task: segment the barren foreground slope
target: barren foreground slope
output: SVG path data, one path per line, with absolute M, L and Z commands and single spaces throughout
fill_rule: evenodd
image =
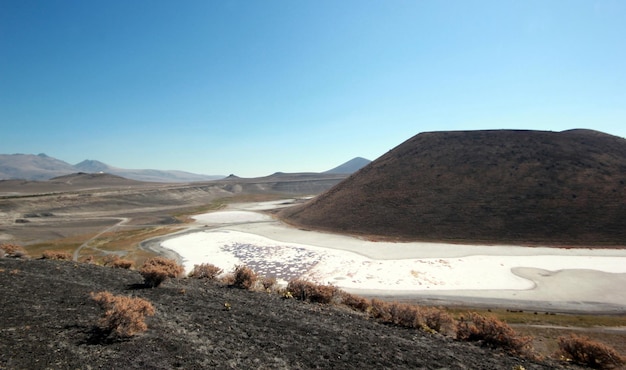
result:
M 144 290 L 141 277 L 137 272 L 77 263 L 40 260 L 23 261 L 0 258 L 0 318 L 0 369 L 78 369 L 99 368 L 114 369 L 127 368 L 146 369 L 257 368 L 278 369 L 332 368 L 351 369 L 380 368 L 443 369 L 512 369 L 521 364 L 526 369 L 554 369 L 558 364 L 543 365 L 526 361 L 492 350 L 417 331 L 384 325 L 344 309 L 285 299 L 273 294 L 246 291 L 191 279 L 168 281 L 158 288 Z M 147 320 L 149 329 L 146 333 L 125 341 L 109 341 L 94 326 L 103 311 L 89 298 L 89 293 L 106 290 L 118 294 L 133 295 L 149 300 L 155 306 L 156 314 Z M 223 309 L 226 302 L 230 304 L 231 310 Z
M 351 233 L 436 241 L 543 243 L 578 245 L 623 245 L 626 238 L 626 140 L 587 129 L 556 132 L 500 130 L 495 131 L 433 132 L 420 134 L 408 140 L 307 204 L 284 210 L 281 215 L 290 223 L 304 227 Z

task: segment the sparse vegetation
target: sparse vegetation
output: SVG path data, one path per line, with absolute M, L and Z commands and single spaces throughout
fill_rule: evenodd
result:
M 24 248 L 18 245 L 14 244 L 0 244 L 0 249 L 3 250 L 4 254 L 5 257 L 20 258 L 28 258 L 28 254 Z
M 333 286 L 318 285 L 307 281 L 294 281 L 290 289 L 299 286 L 305 292 L 304 297 L 315 297 L 311 292 L 320 291 L 324 292 L 333 291 L 333 295 L 323 294 L 334 298 L 321 300 L 314 298 L 313 302 L 343 305 L 370 316 L 393 327 L 397 326 L 413 328 L 429 333 L 439 332 L 446 334 L 446 327 L 457 325 L 445 309 L 406 303 L 390 302 L 377 299 L 368 300 L 362 297 L 345 292 Z M 131 337 L 146 330 L 145 317 L 155 314 L 151 302 L 127 296 L 116 296 L 106 290 L 99 293 L 91 293 L 92 298 L 106 311 L 98 323 L 101 332 L 95 332 L 90 340 L 99 340 Z M 524 345 L 526 337 L 521 337 L 504 323 L 476 313 L 465 313 L 458 323 L 459 332 L 458 339 L 466 341 L 476 341 L 490 347 L 500 347 L 518 355 L 532 357 L 529 347 Z M 560 354 L 564 360 L 602 369 L 617 368 L 623 364 L 618 352 L 612 349 L 608 350 L 601 344 L 592 344 L 586 337 L 583 344 L 578 343 L 563 345 L 568 342 L 564 339 L 560 341 L 563 349 Z M 199 299 L 198 292 L 195 287 L 201 286 L 204 293 L 212 284 L 193 285 L 193 281 L 176 281 L 170 291 L 178 297 L 184 301 Z M 226 296 L 220 296 L 219 301 L 206 302 L 202 304 L 222 306 L 222 310 L 240 314 L 245 308 L 231 292 Z M 7 269 L 7 273 L 20 275 L 19 281 L 33 273 Z M 53 271 L 70 268 L 69 264 L 47 265 Z M 154 298 L 164 295 L 155 291 L 139 291 Z M 286 298 L 291 295 L 291 291 L 287 289 L 275 290 Z M 263 285 L 265 278 L 259 278 L 250 289 Z M 5 260 L 12 267 L 23 262 Z M 239 272 L 252 270 L 239 265 Z M 47 263 L 44 261 L 33 261 L 32 263 Z M 455 347 L 467 350 L 471 347 Z M 512 364 L 505 368 L 517 368 Z M 310 307 L 317 312 L 321 309 Z M 255 302 L 261 302 L 254 298 L 250 298 Z M 301 299 L 302 291 L 299 296 L 294 297 Z M 175 311 L 168 311 L 171 316 Z M 589 357 L 596 358 L 590 362 Z M 553 316 L 541 315 L 549 318 Z M 96 269 L 102 271 L 108 269 Z
M 112 267 L 114 268 L 118 268 L 129 269 L 133 267 L 134 263 L 133 261 L 119 257 L 118 255 L 108 255 L 103 258 L 103 262 L 104 266 Z
M 341 303 L 346 306 L 351 308 L 356 311 L 362 312 L 366 312 L 370 306 L 370 302 L 363 297 L 342 291 L 341 291 L 339 295 L 341 300 Z
M 458 340 L 467 341 L 480 341 L 486 345 L 493 347 L 503 348 L 517 354 L 525 356 L 532 356 L 532 349 L 531 344 L 532 338 L 518 335 L 510 326 L 494 317 L 487 317 L 474 312 L 469 312 L 466 316 L 462 316 L 457 325 L 457 332 L 456 336 Z
M 246 289 L 252 289 L 255 285 L 258 280 L 258 276 L 253 270 L 246 266 L 242 265 L 237 265 L 239 266 L 235 266 L 233 277 L 233 281 L 232 285 L 239 288 Z
M 594 341 L 586 337 L 573 334 L 569 336 L 563 336 L 558 338 L 559 350 L 557 355 L 568 361 L 572 361 L 578 364 L 598 369 L 609 369 L 620 368 L 626 364 L 626 359 L 619 354 L 615 349 L 602 343 Z
M 176 278 L 181 276 L 184 271 L 183 267 L 173 260 L 162 257 L 155 257 L 147 260 L 138 272 L 143 276 L 145 285 L 151 287 L 157 287 L 168 278 Z
M 264 290 L 270 292 L 276 288 L 277 284 L 277 280 L 275 277 L 271 276 L 269 277 L 265 276 L 260 279 L 261 283 L 262 286 Z
M 63 260 L 72 260 L 72 254 L 68 252 L 55 250 L 47 250 L 42 253 L 42 259 Z
M 331 285 L 321 285 L 300 279 L 294 279 L 289 282 L 286 289 L 290 292 L 294 298 L 315 303 L 322 303 L 326 304 L 331 303 L 339 291 L 337 288 Z
M 99 322 L 100 328 L 111 334 L 121 337 L 129 337 L 147 330 L 147 325 L 145 322 L 145 317 L 154 315 L 155 311 L 154 308 L 150 302 L 142 298 L 123 296 L 116 296 L 107 291 L 96 293 L 91 293 L 92 299 L 98 303 L 105 311 L 103 316 Z
M 212 264 L 206 263 L 201 264 L 195 264 L 193 270 L 187 275 L 192 278 L 203 279 L 216 280 L 218 276 L 224 271 L 220 268 Z

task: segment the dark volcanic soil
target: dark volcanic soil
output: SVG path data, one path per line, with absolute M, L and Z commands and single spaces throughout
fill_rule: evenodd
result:
M 266 293 L 244 291 L 215 283 L 189 279 L 172 280 L 155 289 L 142 289 L 142 278 L 137 272 L 83 264 L 42 260 L 15 260 L 0 258 L 0 369 L 87 369 L 96 368 L 115 369 L 126 368 L 159 369 L 184 368 L 189 369 L 212 368 L 285 368 L 294 369 L 317 368 L 355 369 L 360 368 L 465 369 L 512 369 L 519 364 L 528 369 L 550 369 L 556 366 L 533 363 L 493 350 L 418 331 L 384 325 L 342 308 L 305 303 Z M 126 341 L 106 340 L 94 326 L 103 311 L 89 297 L 89 292 L 105 291 L 145 298 L 155 305 L 156 314 L 148 319 L 149 331 Z M 224 310 L 227 301 L 233 309 Z
M 588 130 L 575 130 L 560 132 L 496 130 L 421 133 L 401 144 L 328 191 L 305 204 L 283 210 L 280 216 L 295 226 L 338 232 L 417 240 L 531 244 L 604 245 L 623 246 L 626 236 L 626 139 Z

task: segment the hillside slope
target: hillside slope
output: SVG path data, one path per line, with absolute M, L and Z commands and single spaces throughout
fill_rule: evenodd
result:
M 26 261 L 0 258 L 0 296 L 5 297 L 0 309 L 0 369 L 86 369 L 90 368 L 123 369 L 308 369 L 313 368 L 372 369 L 512 369 L 522 364 L 527 369 L 552 369 L 556 364 L 544 365 L 513 357 L 500 352 L 418 331 L 385 325 L 345 309 L 282 299 L 276 294 L 245 291 L 214 283 L 191 279 L 175 279 L 153 289 L 142 289 L 142 279 L 138 272 L 70 262 L 39 260 Z M 155 306 L 156 314 L 147 320 L 149 331 L 128 340 L 120 341 L 107 340 L 95 326 L 103 312 L 90 297 L 90 292 L 106 291 L 116 294 L 131 295 L 147 299 Z M 230 304 L 231 310 L 223 309 L 226 302 Z
M 559 132 L 498 130 L 488 131 L 431 132 L 418 134 L 387 153 L 320 196 L 305 204 L 285 210 L 280 215 L 288 222 L 299 226 L 342 232 L 426 240 L 481 242 L 556 243 L 579 244 L 626 244 L 626 140 L 591 130 L 574 130 Z

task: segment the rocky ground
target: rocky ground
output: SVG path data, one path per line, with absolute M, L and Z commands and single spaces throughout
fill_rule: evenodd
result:
M 251 292 L 215 283 L 192 279 L 169 280 L 156 289 L 144 288 L 142 278 L 137 272 L 65 261 L 35 260 L 18 260 L 5 258 L 0 260 L 0 369 L 109 369 L 130 368 L 153 369 L 247 368 L 296 369 L 323 368 L 350 369 L 366 368 L 457 369 L 522 369 L 551 369 L 561 367 L 556 363 L 538 363 L 511 356 L 500 351 L 457 341 L 450 338 L 382 324 L 341 307 L 306 303 L 263 292 Z M 90 292 L 106 291 L 116 294 L 132 295 L 149 300 L 155 306 L 156 314 L 147 320 L 149 330 L 128 340 L 115 340 L 106 336 L 95 326 L 103 311 L 90 297 Z

